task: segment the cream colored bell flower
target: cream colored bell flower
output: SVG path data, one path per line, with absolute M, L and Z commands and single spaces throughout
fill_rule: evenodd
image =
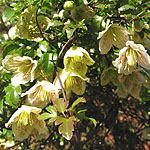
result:
M 24 84 L 30 81 L 33 82 L 34 78 L 34 72 L 37 66 L 37 61 L 35 60 L 31 60 L 33 59 L 27 56 L 23 56 L 23 57 L 16 55 L 9 55 L 5 57 L 2 61 L 2 65 L 8 70 L 13 72 L 13 77 L 11 78 L 11 82 L 13 86 L 16 86 L 20 84 Z
M 150 68 L 150 56 L 145 52 L 147 52 L 144 47 L 140 44 L 134 44 L 134 42 L 132 41 L 127 41 L 126 46 L 125 48 L 124 46 L 124 48 L 120 50 L 119 55 L 119 56 L 116 60 L 112 62 L 115 67 L 118 68 L 118 73 L 130 74 L 134 71 L 141 70 L 141 66 L 142 67 L 149 70 Z
M 66 53 L 64 57 L 64 63 L 66 71 L 72 71 L 76 74 L 77 73 L 80 75 L 85 75 L 87 71 L 87 65 L 90 66 L 94 64 L 94 60 L 90 57 L 88 52 L 84 49 L 82 47 L 72 46 Z
M 26 105 L 30 105 L 35 106 L 40 108 L 44 108 L 47 104 L 51 102 L 51 100 L 54 100 L 58 98 L 59 97 L 58 93 L 58 89 L 51 83 L 47 81 L 43 80 L 44 81 L 39 82 L 36 84 L 30 89 L 26 92 L 21 95 L 22 97 L 26 95 L 27 95 L 26 104 Z
M 76 74 L 70 71 L 68 72 L 67 73 L 65 69 L 63 69 L 60 73 L 60 77 L 64 88 L 66 92 L 67 98 L 69 99 L 71 95 L 71 91 L 78 95 L 83 95 L 85 91 L 86 86 L 85 81 L 88 82 L 89 82 L 89 78 L 88 78 L 85 76 L 81 76 L 78 74 Z M 58 79 L 56 79 L 54 85 L 55 83 L 55 86 L 59 89 L 61 89 L 61 87 Z
M 22 104 L 21 108 L 20 108 L 13 114 L 8 122 L 8 123 L 5 124 L 6 127 L 12 126 L 12 130 L 17 140 L 21 141 L 29 137 L 30 136 L 32 136 L 37 140 L 44 138 L 47 138 L 49 134 L 48 127 L 47 129 L 46 124 L 44 120 L 42 120 L 38 119 L 39 114 L 41 111 L 41 109 L 34 107 L 23 105 Z
M 106 28 L 107 29 L 99 33 L 99 35 L 98 39 L 100 39 L 99 44 L 99 49 L 101 54 L 107 54 L 110 50 L 113 45 L 118 48 L 120 49 L 124 47 L 126 43 L 129 39 L 129 34 L 130 34 L 125 28 L 120 26 L 116 24 L 112 24 L 110 25 Z
M 18 19 L 18 21 L 14 27 L 10 29 L 9 34 L 10 38 L 14 39 L 15 37 L 24 38 L 28 40 L 39 42 L 43 39 L 40 34 L 38 27 L 36 23 L 36 9 L 33 5 L 29 5 L 28 8 L 27 8 L 23 11 Z M 49 18 L 43 15 L 38 15 L 37 18 L 39 25 L 42 31 L 46 31 L 48 28 L 49 30 L 49 28 L 51 21 Z

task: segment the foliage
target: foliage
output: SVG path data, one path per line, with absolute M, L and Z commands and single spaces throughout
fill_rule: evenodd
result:
M 0 0 L 0 7 L 0 83 L 1 87 L 0 92 L 0 149 L 7 149 L 86 149 L 148 149 L 150 137 L 149 136 L 150 122 L 149 118 L 150 112 L 150 58 L 149 54 L 150 46 L 150 12 L 149 8 L 150 2 L 146 0 L 129 0 L 125 1 L 111 0 L 76 0 L 72 1 L 60 0 L 28 0 L 20 1 Z

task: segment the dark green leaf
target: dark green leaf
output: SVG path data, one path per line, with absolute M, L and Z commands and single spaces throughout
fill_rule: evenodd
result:
M 6 46 L 3 52 L 3 58 L 5 58 L 5 56 L 9 54 L 13 51 L 14 51 L 20 47 L 20 46 L 15 44 L 11 44 L 7 46 Z
M 50 73 L 54 68 L 54 64 L 55 60 L 53 60 L 53 54 L 49 53 L 44 53 L 41 58 L 43 66 L 43 68 L 45 75 L 49 75 Z

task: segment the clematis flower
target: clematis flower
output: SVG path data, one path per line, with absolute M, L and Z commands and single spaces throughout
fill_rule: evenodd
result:
M 34 78 L 34 72 L 37 66 L 37 61 L 35 60 L 31 60 L 33 59 L 27 56 L 23 56 L 23 57 L 16 55 L 9 55 L 7 56 L 2 60 L 2 64 L 7 70 L 12 71 L 14 76 L 11 78 L 11 82 L 13 86 L 16 86 L 20 84 L 24 84 L 30 81 L 33 82 Z
M 44 108 L 50 101 L 51 103 L 51 100 L 54 100 L 58 98 L 59 97 L 58 94 L 58 89 L 51 83 L 47 81 L 43 80 L 44 81 L 39 82 L 36 84 L 29 90 L 21 95 L 22 97 L 26 95 L 27 95 L 26 104 L 26 105 L 30 105 L 35 106 L 40 108 Z
M 88 52 L 84 49 L 82 47 L 72 46 L 66 53 L 64 57 L 64 63 L 66 71 L 72 71 L 76 74 L 78 73 L 80 75 L 85 75 L 87 71 L 87 65 L 90 66 L 94 64 L 94 60 L 90 57 Z
M 132 72 L 134 73 L 128 75 L 120 74 L 118 77 L 118 81 L 119 79 L 120 84 L 119 84 L 117 89 L 116 92 L 117 93 L 119 97 L 123 97 L 124 98 L 129 94 L 134 97 L 136 98 L 137 96 L 138 98 L 141 90 L 141 87 L 144 85 L 145 81 L 145 77 L 139 72 Z
M 112 24 L 110 25 L 106 28 L 107 29 L 99 33 L 99 35 L 98 39 L 100 39 L 99 44 L 99 49 L 101 54 L 107 54 L 113 45 L 118 48 L 120 49 L 124 47 L 126 43 L 129 39 L 129 34 L 130 34 L 125 28 L 120 26 L 116 24 Z
M 134 97 L 139 97 L 141 89 L 142 86 L 149 87 L 150 87 L 149 81 L 148 81 L 146 77 L 142 75 L 139 71 L 134 72 L 128 75 L 122 74 L 118 74 L 117 71 L 115 71 L 113 67 L 110 67 L 106 69 L 102 72 L 101 79 L 101 84 L 102 86 L 108 84 L 110 82 L 112 82 L 115 87 L 116 85 L 117 89 L 115 91 L 119 97 L 124 98 L 126 98 L 129 94 Z
M 43 39 L 40 34 L 39 31 L 39 30 L 36 23 L 36 18 L 35 13 L 36 15 L 36 8 L 33 6 L 31 5 L 22 12 L 16 25 L 10 29 L 9 34 L 9 35 L 12 39 L 16 38 L 14 37 L 25 38 L 29 40 L 38 42 L 42 40 Z M 42 31 L 46 31 L 49 27 L 51 21 L 50 20 L 48 17 L 41 15 L 37 16 L 37 17 L 39 25 L 42 30 Z
M 47 138 L 49 133 L 47 128 L 46 125 L 45 121 L 43 120 L 38 119 L 39 114 L 41 111 L 41 109 L 34 107 L 23 105 L 22 104 L 21 108 L 20 108 L 13 114 L 8 122 L 8 123 L 5 124 L 6 127 L 11 126 L 12 126 L 12 130 L 17 140 L 21 141 L 29 137 L 30 136 L 32 136 L 37 140 L 44 138 Z
M 119 56 L 116 60 L 112 62 L 115 67 L 118 68 L 118 73 L 130 74 L 134 71 L 141 70 L 141 66 L 142 67 L 149 70 L 150 68 L 150 56 L 145 52 L 147 52 L 143 46 L 144 45 L 138 44 L 134 44 L 134 42 L 132 41 L 127 41 L 126 46 L 125 48 L 124 46 L 124 48 L 120 50 L 119 55 Z
M 119 83 L 117 82 L 120 82 L 116 79 L 118 78 L 118 74 L 114 69 L 112 66 L 111 67 L 104 69 L 101 75 L 101 84 L 102 86 L 106 85 L 111 81 L 116 87 Z
M 80 76 L 79 74 L 75 74 L 72 72 L 71 71 L 67 72 L 66 71 L 64 68 L 60 73 L 60 77 L 64 88 L 65 89 L 67 98 L 69 99 L 71 94 L 71 91 L 76 94 L 79 95 L 83 95 L 85 91 L 86 86 L 85 81 L 88 82 L 89 82 L 89 78 L 88 78 L 85 76 Z M 55 83 L 54 81 L 55 86 L 59 89 L 61 89 L 61 87 L 58 79 L 55 79 Z

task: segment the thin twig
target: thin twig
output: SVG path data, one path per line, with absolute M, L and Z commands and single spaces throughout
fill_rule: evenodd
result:
M 73 38 L 72 36 L 65 44 L 62 48 L 58 56 L 58 57 L 54 70 L 53 76 L 55 76 L 55 73 L 59 81 L 61 88 L 63 96 L 65 101 L 67 101 L 66 95 L 64 89 L 63 85 L 58 72 L 57 69 L 60 58 L 65 48 Z
M 65 44 L 62 48 L 58 56 L 58 58 L 56 64 L 56 69 L 57 69 L 60 58 L 65 48 L 69 43 L 72 39 L 73 41 L 73 37 L 71 37 Z
M 58 71 L 56 71 L 56 75 L 59 81 L 61 88 L 63 96 L 65 101 L 67 101 L 66 96 L 62 82 L 59 75 Z

